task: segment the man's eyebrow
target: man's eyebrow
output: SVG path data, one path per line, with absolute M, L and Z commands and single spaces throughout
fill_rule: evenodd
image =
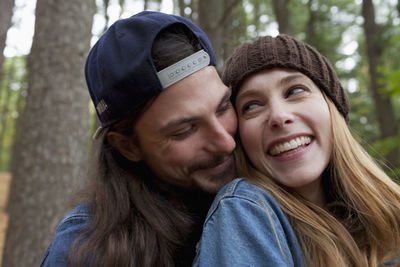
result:
M 200 119 L 201 118 L 197 116 L 193 116 L 193 117 L 180 118 L 173 120 L 169 121 L 166 125 L 162 126 L 158 131 L 162 133 L 165 132 L 174 127 L 181 125 L 181 124 L 190 123 L 192 122 Z
M 177 126 L 181 124 L 190 123 L 197 120 L 200 120 L 200 116 L 194 116 L 192 117 L 180 118 L 173 120 L 169 121 L 166 125 L 162 126 L 159 130 L 160 133 L 165 132 L 169 130 L 169 129 Z M 222 106 L 227 100 L 228 102 L 231 96 L 231 88 L 230 90 L 227 86 L 227 90 L 221 99 L 218 105 L 218 107 Z
M 227 90 L 221 99 L 219 104 L 218 107 L 219 107 L 225 103 L 227 101 L 229 101 L 232 93 L 230 88 L 227 87 Z

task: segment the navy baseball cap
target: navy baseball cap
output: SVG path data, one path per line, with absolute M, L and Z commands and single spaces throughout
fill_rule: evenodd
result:
M 99 39 L 89 52 L 85 66 L 85 76 L 90 95 L 102 126 L 95 132 L 94 139 L 106 127 L 139 111 L 151 99 L 169 86 L 208 65 L 216 66 L 216 59 L 211 44 L 205 33 L 191 21 L 183 17 L 156 12 L 144 11 L 125 19 L 121 19 L 112 24 L 109 28 Z M 203 49 L 158 72 L 154 65 L 151 54 L 153 43 L 159 32 L 172 24 L 181 24 L 185 26 L 197 37 L 198 41 Z

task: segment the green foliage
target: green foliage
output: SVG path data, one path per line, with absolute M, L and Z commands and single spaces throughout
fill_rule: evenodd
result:
M 374 142 L 373 146 L 376 151 L 378 151 L 384 155 L 388 154 L 393 148 L 394 147 L 399 147 L 400 145 L 400 133 L 399 135 L 382 139 L 375 141 L 375 144 Z
M 397 168 L 393 169 L 389 171 L 387 171 L 388 175 L 396 182 L 400 185 L 400 168 Z
M 378 70 L 382 75 L 382 77 L 379 84 L 384 85 L 383 93 L 390 97 L 400 97 L 400 62 L 398 59 L 400 56 L 400 26 L 396 27 L 385 27 L 385 35 L 387 39 L 386 44 L 384 47 L 383 52 L 382 64 Z
M 289 3 L 288 7 L 290 14 L 296 14 L 292 16 L 290 16 L 290 24 L 292 28 L 294 35 L 303 40 L 305 39 L 305 29 L 309 19 L 309 12 L 307 4 L 308 1 L 303 0 L 303 1 L 296 0 L 298 1 L 291 0 Z
M 379 135 L 379 130 L 375 116 L 373 103 L 371 98 L 368 93 L 359 91 L 349 94 L 351 105 L 350 120 L 350 124 L 352 131 L 363 137 L 363 141 L 367 143 L 371 143 L 375 141 Z
M 245 37 L 241 39 L 252 40 L 258 37 L 261 33 L 265 33 L 267 29 L 271 23 L 275 22 L 272 5 L 271 5 L 270 1 L 254 0 L 244 0 L 243 3 L 243 9 L 247 24 L 246 25 Z
M 0 93 L 0 171 L 8 171 L 8 167 L 10 160 L 15 130 L 15 125 L 16 121 L 23 109 L 25 100 L 27 86 L 26 77 L 26 57 L 16 57 L 12 58 L 6 58 L 3 67 L 3 78 L 1 82 Z
M 385 85 L 383 92 L 385 94 L 389 96 L 390 97 L 399 97 L 400 95 L 400 69 L 389 69 L 379 68 L 379 71 L 383 74 L 383 78 L 381 79 L 381 83 Z

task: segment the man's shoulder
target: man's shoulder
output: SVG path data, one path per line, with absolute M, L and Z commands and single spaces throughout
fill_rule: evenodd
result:
M 44 255 L 43 260 L 41 266 L 67 266 L 67 260 L 70 248 L 72 244 L 76 239 L 84 230 L 89 224 L 90 219 L 89 209 L 90 205 L 86 203 L 77 206 L 68 213 L 60 223 L 57 228 L 54 238 L 49 247 Z
M 90 205 L 89 203 L 85 203 L 77 206 L 70 211 L 63 219 L 60 223 L 58 227 L 57 232 L 66 227 L 67 226 L 69 226 L 77 224 L 85 223 L 89 221 L 90 217 L 89 211 Z
M 64 243 L 66 239 L 67 240 L 72 240 L 76 238 L 76 237 L 82 230 L 88 226 L 90 219 L 89 209 L 90 205 L 86 203 L 77 206 L 68 213 L 60 223 L 57 228 L 54 242 L 55 241 L 63 240 Z
M 64 219 L 72 218 L 77 217 L 90 217 L 89 213 L 90 205 L 89 203 L 83 203 L 73 208 L 67 215 Z

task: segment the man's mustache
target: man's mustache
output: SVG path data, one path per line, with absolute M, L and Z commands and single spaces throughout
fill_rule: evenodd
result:
M 232 154 L 223 154 L 216 156 L 210 160 L 201 162 L 198 162 L 193 165 L 189 167 L 189 173 L 202 169 L 207 169 L 212 168 L 217 166 L 228 159 L 228 158 L 232 156 Z

